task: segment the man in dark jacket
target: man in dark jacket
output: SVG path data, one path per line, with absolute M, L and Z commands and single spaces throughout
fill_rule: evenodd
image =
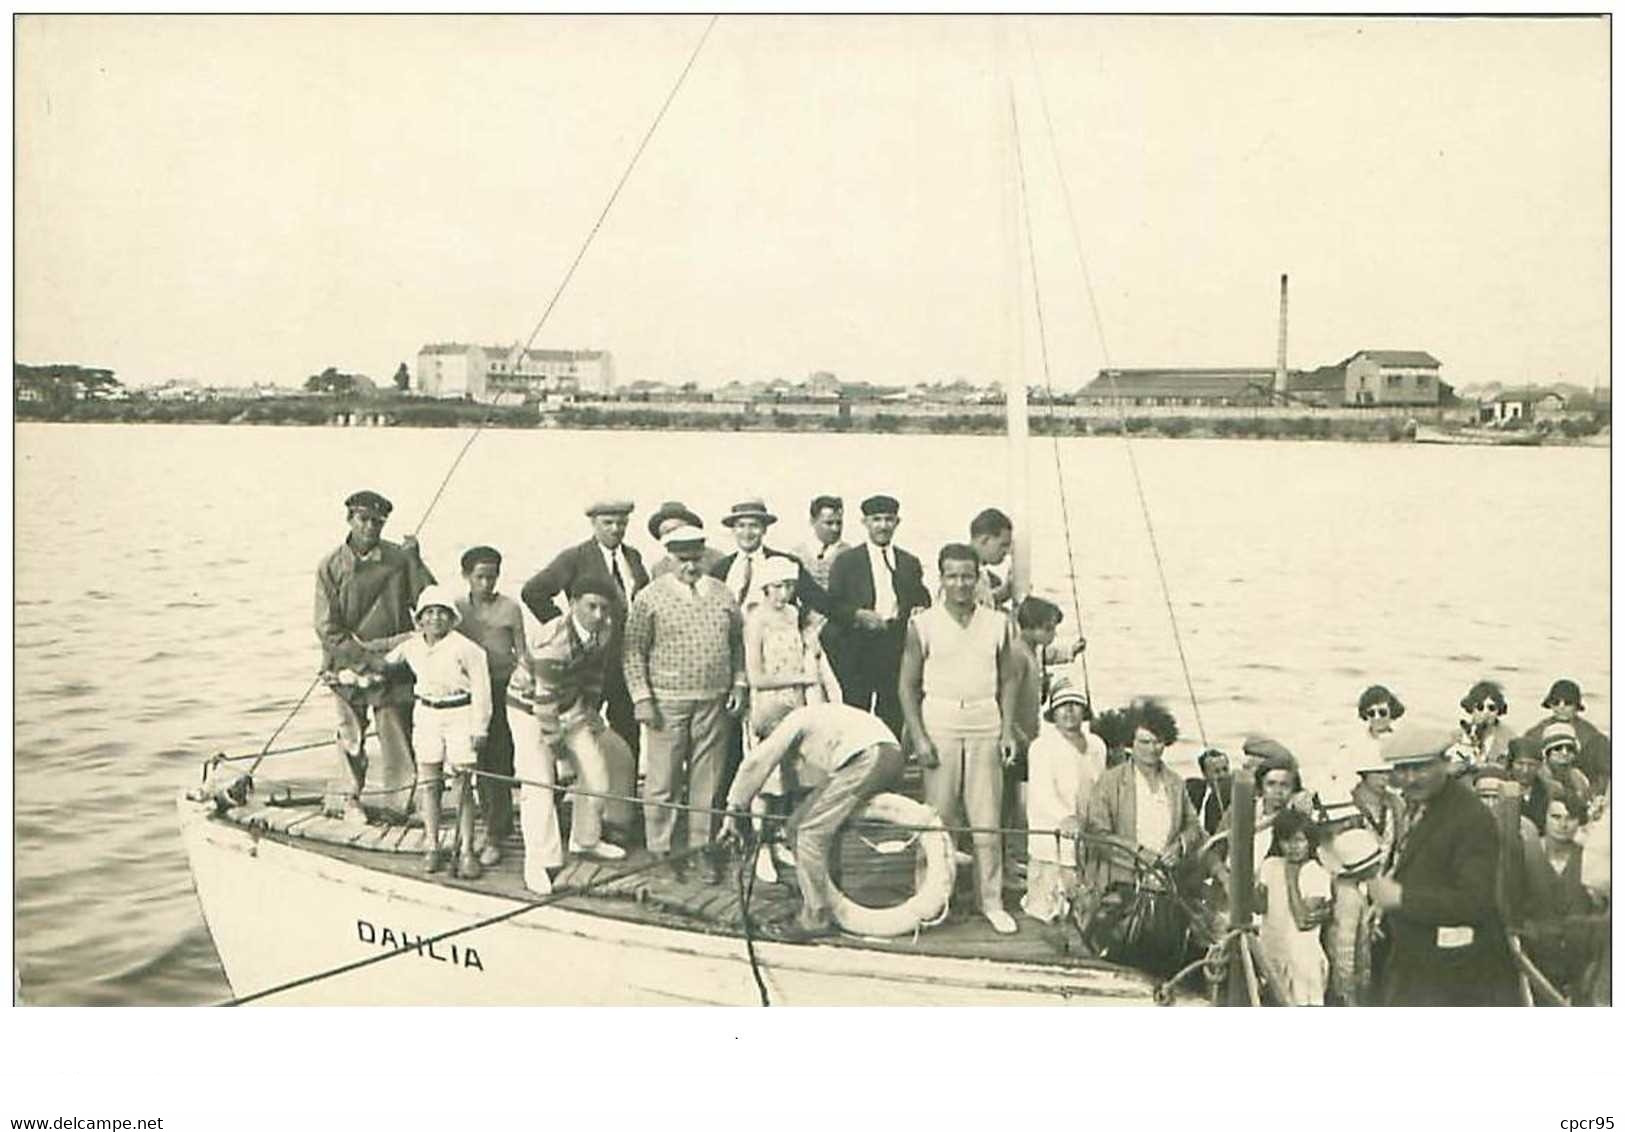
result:
M 1418 725 L 1409 720 L 1385 739 L 1382 754 L 1407 805 L 1407 821 L 1389 873 L 1369 881 L 1370 895 L 1384 914 L 1391 942 L 1382 1000 L 1387 1005 L 1430 1006 L 1517 1005 L 1515 973 L 1495 900 L 1498 840 L 1494 817 L 1463 782 L 1453 777 L 1447 751 L 1459 738 L 1453 728 Z
M 828 616 L 828 599 L 826 593 L 794 554 L 766 546 L 764 541 L 767 528 L 777 521 L 777 516 L 768 511 L 762 499 L 750 499 L 734 505 L 720 523 L 731 530 L 738 549 L 721 557 L 710 567 L 709 574 L 726 584 L 743 612 L 760 601 L 760 588 L 753 576 L 764 558 L 774 557 L 787 559 L 797 565 L 795 599 L 804 611 L 810 610 Z
M 892 543 L 899 521 L 899 502 L 886 494 L 865 499 L 860 508 L 868 537 L 865 543 L 843 552 L 832 565 L 830 575 L 830 626 L 823 639 L 847 704 L 875 713 L 901 739 L 903 723 L 898 681 L 906 629 L 911 613 L 932 603 L 919 559 Z
M 524 604 L 541 623 L 546 624 L 564 613 L 555 600 L 558 594 L 568 594 L 578 579 L 590 577 L 612 581 L 619 599 L 613 604 L 604 693 L 605 714 L 611 728 L 623 739 L 636 758 L 639 746 L 639 732 L 622 671 L 622 645 L 628 610 L 633 598 L 650 581 L 639 551 L 623 542 L 633 503 L 629 501 L 603 500 L 590 505 L 585 511 L 593 527 L 593 538 L 564 550 L 525 584 L 520 594 Z

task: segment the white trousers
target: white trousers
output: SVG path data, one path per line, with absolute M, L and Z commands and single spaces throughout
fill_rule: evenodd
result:
M 547 736 L 533 714 L 511 706 L 506 709 L 514 741 L 516 777 L 523 779 L 520 792 L 520 828 L 525 847 L 524 874 L 527 887 L 544 892 L 550 887 L 544 870 L 564 865 L 564 853 L 557 809 L 557 758 L 561 755 L 573 763 L 579 788 L 597 794 L 612 793 L 625 797 L 633 795 L 634 760 L 629 747 L 595 714 L 564 717 L 559 735 Z M 599 843 L 606 806 L 604 798 L 572 793 L 571 851 L 590 848 Z

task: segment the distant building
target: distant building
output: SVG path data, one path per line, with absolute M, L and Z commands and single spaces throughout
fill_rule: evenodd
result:
M 1345 391 L 1344 404 L 1352 406 L 1375 405 L 1437 405 L 1440 400 L 1440 361 L 1425 351 L 1397 350 L 1361 350 L 1337 364 L 1345 373 Z
M 1125 406 L 1195 406 L 1199 405 L 1244 406 L 1267 404 L 1273 399 L 1274 370 L 1270 368 L 1170 368 L 1166 369 L 1102 369 L 1096 378 L 1077 394 L 1076 402 L 1080 404 L 1113 404 Z
M 815 400 L 838 400 L 842 393 L 842 384 L 837 376 L 826 371 L 816 371 L 802 384 L 801 391 L 805 397 Z
M 1488 402 L 1480 404 L 1480 420 L 1491 423 L 1504 424 L 1514 421 L 1522 421 L 1532 424 L 1542 420 L 1561 420 L 1567 416 L 1568 399 L 1561 392 L 1536 388 L 1522 388 L 1501 392 Z
M 414 387 L 420 393 L 440 397 L 466 397 L 487 402 L 505 394 L 508 400 L 537 400 L 551 395 L 580 392 L 604 395 L 614 392 L 615 380 L 612 356 L 608 351 L 582 350 L 525 349 L 520 343 L 509 347 L 483 346 L 452 342 L 425 345 L 417 354 Z
M 1288 377 L 1289 400 L 1321 407 L 1341 407 L 1345 404 L 1347 375 L 1343 365 L 1325 365 L 1309 371 L 1292 371 Z

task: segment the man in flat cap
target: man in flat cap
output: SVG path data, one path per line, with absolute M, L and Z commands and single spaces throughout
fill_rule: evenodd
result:
M 712 843 L 713 816 L 708 810 L 718 804 L 729 733 L 744 706 L 747 685 L 740 609 L 722 582 L 701 572 L 699 562 L 706 538 L 703 529 L 684 526 L 667 531 L 662 541 L 680 565 L 644 588 L 633 602 L 626 628 L 623 669 L 637 719 L 646 726 L 644 817 L 647 849 L 660 857 L 671 853 L 678 814 L 668 803 L 677 802 L 697 808 L 686 813 L 687 845 L 692 850 Z M 703 860 L 707 882 L 721 881 L 720 861 L 709 853 Z
M 913 612 L 932 604 L 919 558 L 893 544 L 899 522 L 899 501 L 888 495 L 874 495 L 862 501 L 860 508 L 867 535 L 865 543 L 841 553 L 830 569 L 830 626 L 825 636 L 826 648 L 848 704 L 875 713 L 901 738 L 903 719 L 898 682 L 906 627 Z
M 603 691 L 603 708 L 610 727 L 622 738 L 636 759 L 639 746 L 639 731 L 621 669 L 624 630 L 631 601 L 651 580 L 638 551 L 624 542 L 633 502 L 606 498 L 589 504 L 585 512 L 592 526 L 592 538 L 561 551 L 549 564 L 527 581 L 521 591 L 522 601 L 542 625 L 564 615 L 555 598 L 570 593 L 578 579 L 592 577 L 612 582 L 617 597 L 612 606 L 607 647 L 607 668 Z M 613 825 L 628 826 L 632 816 L 629 804 L 613 803 L 606 809 L 605 820 Z
M 1384 914 L 1393 946 L 1387 961 L 1382 1000 L 1387 1005 L 1436 1006 L 1516 1005 L 1515 973 L 1496 901 L 1498 839 L 1495 817 L 1452 772 L 1450 750 L 1459 738 L 1454 728 L 1427 725 L 1406 718 L 1383 742 L 1382 755 L 1407 806 L 1407 819 L 1388 872 L 1369 881 L 1369 895 Z
M 383 658 L 388 651 L 414 633 L 413 607 L 419 594 L 436 580 L 421 559 L 416 537 L 408 535 L 397 545 L 380 538 L 393 504 L 379 493 L 363 490 L 345 499 L 348 533 L 345 541 L 318 564 L 315 583 L 314 628 L 322 649 L 322 680 L 330 689 L 337 718 L 336 747 L 342 774 L 328 794 L 328 811 L 341 811 L 347 821 L 364 825 L 363 791 L 369 804 L 388 814 L 404 817 L 410 812 L 415 769 L 411 749 L 411 714 L 414 689 L 408 672 L 386 678 Z M 368 789 L 368 762 L 362 742 L 371 712 L 381 748 Z

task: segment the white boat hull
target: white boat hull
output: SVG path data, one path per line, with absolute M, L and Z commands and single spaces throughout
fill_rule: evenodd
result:
M 258 1000 L 279 1005 L 760 1005 L 743 940 L 549 906 L 430 945 L 419 941 L 519 906 L 516 901 L 372 869 L 208 818 L 208 807 L 181 800 L 182 831 L 200 903 L 233 992 L 238 998 L 411 945 L 411 950 L 339 975 L 318 979 Z M 1152 980 L 1131 970 L 1107 967 L 1080 968 L 891 952 L 882 941 L 865 948 L 758 942 L 755 950 L 772 1005 L 1143 1005 L 1151 1003 Z

